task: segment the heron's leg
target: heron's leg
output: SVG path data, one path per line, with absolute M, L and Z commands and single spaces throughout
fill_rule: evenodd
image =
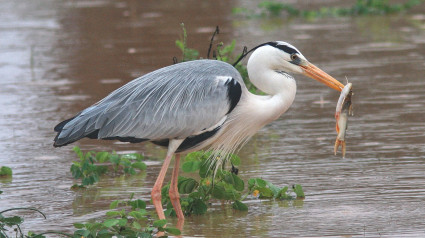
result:
M 161 192 L 162 186 L 165 176 L 166 173 L 172 158 L 173 154 L 172 153 L 167 155 L 165 159 L 159 174 L 152 190 L 151 195 L 152 201 L 158 215 L 159 219 L 165 219 L 165 217 L 161 201 Z
M 165 176 L 166 173 L 169 166 L 174 153 L 183 141 L 183 139 L 174 139 L 169 141 L 169 143 L 167 155 L 162 166 L 158 176 L 153 188 L 151 194 L 152 201 L 158 215 L 159 219 L 165 219 L 165 217 L 161 201 L 161 192 L 162 186 Z
M 176 154 L 175 157 L 175 162 L 172 175 L 170 188 L 169 191 L 169 196 L 174 209 L 179 220 L 184 220 L 184 216 L 181 207 L 180 202 L 180 198 L 178 190 L 178 174 L 179 170 L 180 154 Z

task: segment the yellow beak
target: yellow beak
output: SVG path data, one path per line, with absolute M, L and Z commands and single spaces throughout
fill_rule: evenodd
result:
M 304 65 L 300 65 L 300 66 L 303 70 L 303 74 L 320 82 L 335 90 L 340 91 L 344 88 L 344 85 L 337 80 L 320 69 L 314 65 L 308 62 Z

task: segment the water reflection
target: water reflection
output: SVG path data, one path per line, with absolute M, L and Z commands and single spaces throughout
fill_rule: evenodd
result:
M 282 39 L 293 43 L 311 61 L 342 81 L 347 77 L 354 86 L 355 117 L 350 118 L 347 147 L 347 159 L 332 156 L 335 136 L 333 115 L 338 95 L 312 80 L 302 77 L 297 77 L 298 91 L 294 105 L 281 119 L 264 128 L 240 153 L 244 161 L 239 168 L 242 178 L 261 177 L 279 185 L 303 184 L 307 197 L 304 201 L 276 201 L 248 200 L 250 211 L 245 213 L 233 211 L 229 205 L 213 204 L 206 216 L 188 216 L 184 229 L 185 236 L 217 237 L 224 234 L 228 237 L 361 236 L 371 237 L 384 236 L 425 237 L 423 229 L 425 168 L 424 105 L 425 46 L 422 14 L 333 19 L 319 19 L 307 22 L 302 19 L 282 20 L 233 19 L 231 12 L 233 2 L 191 1 L 170 2 L 126 1 L 63 1 L 42 0 L 38 1 L 0 1 L 0 8 L 0 83 L 0 133 L 1 165 L 12 167 L 14 174 L 12 179 L 0 181 L 2 193 L 0 209 L 17 206 L 39 208 L 48 215 L 47 221 L 32 215 L 24 228 L 36 231 L 55 229 L 69 231 L 74 223 L 102 217 L 110 202 L 117 199 L 126 200 L 133 191 L 138 198 L 149 200 L 149 195 L 165 152 L 152 144 L 137 145 L 87 140 L 75 143 L 86 150 L 100 150 L 137 151 L 153 157 L 146 172 L 134 177 L 103 178 L 95 187 L 82 191 L 73 191 L 69 189 L 73 183 L 69 171 L 70 163 L 75 157 L 69 148 L 52 149 L 53 125 L 100 99 L 119 86 L 142 74 L 172 63 L 172 57 L 181 55 L 174 43 L 180 33 L 179 22 L 185 22 L 188 30 L 190 47 L 206 51 L 211 32 L 219 24 L 221 28 L 220 41 L 228 42 L 236 37 L 238 47 L 255 45 L 269 40 Z

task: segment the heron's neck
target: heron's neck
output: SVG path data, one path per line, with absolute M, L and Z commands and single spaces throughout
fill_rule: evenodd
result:
M 252 56 L 248 64 L 248 73 L 251 81 L 257 88 L 266 93 L 270 96 L 264 96 L 252 95 L 251 99 L 259 103 L 260 103 L 267 113 L 266 117 L 269 116 L 272 120 L 276 119 L 287 110 L 292 104 L 295 98 L 296 90 L 296 84 L 293 77 L 286 73 L 271 69 L 263 62 L 254 62 L 258 60 L 252 61 Z

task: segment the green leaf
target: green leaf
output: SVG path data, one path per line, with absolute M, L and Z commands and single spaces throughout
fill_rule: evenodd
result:
M 250 178 L 248 181 L 248 186 L 251 187 L 255 186 L 255 179 L 254 178 Z
M 132 205 L 133 210 L 140 209 L 145 209 L 146 207 L 146 202 L 143 201 L 139 199 L 136 200 L 130 202 L 131 207 Z
M 153 222 L 153 226 L 158 228 L 161 227 L 165 226 L 167 222 L 165 219 L 161 219 L 163 220 L 157 220 Z
M 170 227 L 171 228 L 165 228 L 165 231 L 173 235 L 181 235 L 181 231 L 179 229 Z
M 192 192 L 197 188 L 199 184 L 196 180 L 191 178 L 179 177 L 178 185 L 178 189 L 179 193 L 186 194 L 188 194 Z
M 229 184 L 233 185 L 234 188 L 239 191 L 243 191 L 244 187 L 244 183 L 242 179 L 241 179 L 236 175 L 232 173 L 230 173 L 226 171 L 224 174 L 224 181 Z
M 90 177 L 85 177 L 84 179 L 83 177 L 82 184 L 82 185 L 87 186 L 87 185 L 91 185 L 92 184 L 91 179 Z
M 275 199 L 278 195 L 279 197 L 279 194 L 281 190 L 281 189 L 270 182 L 268 181 L 266 181 L 267 186 L 269 187 L 273 194 L 273 195 Z
M 84 228 L 86 226 L 84 224 L 80 223 L 75 223 L 73 224 L 75 228 L 80 229 Z
M 108 219 L 104 221 L 103 224 L 105 227 L 109 227 L 108 228 L 116 225 L 119 224 L 120 220 L 121 219 Z
M 109 161 L 114 164 L 117 165 L 119 165 L 120 161 L 120 159 L 119 155 L 115 154 L 109 154 Z
M 231 163 L 236 166 L 239 166 L 241 162 L 240 159 L 240 157 L 236 155 L 232 154 L 230 158 Z
M 102 238 L 111 238 L 113 237 L 113 233 L 112 235 L 107 229 L 103 229 L 101 230 L 91 237 Z M 78 238 L 80 237 L 76 237 L 74 238 Z
M 102 175 L 106 173 L 108 171 L 108 167 L 107 166 L 103 166 L 97 165 L 95 167 L 95 171 L 98 175 Z
M 184 47 L 185 49 L 183 42 L 179 40 L 175 40 L 177 41 L 175 43 L 178 48 L 182 51 L 184 51 Z
M 99 181 L 99 176 L 97 174 L 93 174 L 92 177 L 93 184 Z
M 141 170 L 146 170 L 147 166 L 144 162 L 136 162 L 132 163 L 131 167 L 134 168 Z
M 88 237 L 90 235 L 90 231 L 89 230 L 85 230 L 79 229 L 81 230 L 76 230 L 74 233 L 74 237 Z
M 297 198 L 305 198 L 305 194 L 304 193 L 301 185 L 297 184 L 293 185 L 293 190 L 296 194 Z
M 175 216 L 176 215 L 174 209 L 172 208 L 167 208 L 164 212 L 165 216 L 168 216 L 166 217 L 171 216 Z M 183 208 L 183 205 L 182 206 Z
M 88 152 L 84 155 L 84 157 L 87 161 L 88 159 L 93 165 L 94 161 L 92 157 L 92 152 L 90 151 Z
M 12 176 L 12 169 L 8 167 L 4 166 L 3 165 L 0 169 L 0 176 Z
M 207 205 L 200 199 L 194 199 L 194 200 L 192 204 L 193 214 L 200 215 L 205 214 L 207 210 Z
M 107 152 L 104 151 L 96 153 L 96 160 L 101 163 L 106 163 L 104 162 L 108 161 L 108 159 L 109 153 Z
M 70 170 L 74 179 L 78 179 L 81 178 L 82 174 L 83 175 L 80 169 L 77 165 L 73 164 L 72 163 Z
M 221 185 L 217 184 L 213 187 L 212 192 L 212 196 L 217 199 L 225 199 L 226 196 L 224 187 Z
M 190 172 L 194 172 L 200 169 L 200 161 L 187 161 L 182 164 L 182 169 L 183 171 L 188 173 Z
M 127 167 L 125 167 L 123 171 L 124 171 L 124 173 L 132 175 L 135 175 L 136 173 L 136 172 L 133 168 Z
M 238 192 L 233 188 L 230 189 L 226 188 L 225 193 L 225 198 L 223 199 L 228 200 L 239 200 L 241 198 L 241 194 Z
M 143 209 L 139 211 L 132 211 L 128 213 L 128 215 L 135 218 L 136 219 L 141 220 L 139 219 L 143 219 L 147 218 L 144 216 L 147 214 L 146 210 Z
M 248 207 L 245 204 L 238 200 L 235 200 L 233 204 L 232 203 L 232 208 L 236 210 L 243 211 L 248 211 Z
M 138 230 L 141 230 L 142 228 L 142 226 L 140 225 L 141 224 L 135 221 L 133 221 L 132 226 L 133 227 Z
M 21 217 L 17 216 L 12 216 L 14 217 L 9 217 L 3 218 L 2 217 L 1 222 L 7 224 L 9 226 L 13 226 L 21 224 L 24 220 Z
M 273 193 L 271 189 L 266 187 L 259 187 L 258 189 L 260 193 L 260 197 L 263 198 L 272 198 L 274 196 Z
M 120 216 L 121 213 L 118 211 L 108 211 L 107 210 L 106 215 L 110 217 L 116 216 Z
M 84 159 L 84 155 L 78 146 L 73 147 L 73 150 L 77 155 L 80 159 Z
M 128 220 L 124 218 L 120 218 L 122 219 L 119 219 L 118 224 L 120 226 L 125 226 L 127 224 Z
M 118 207 L 118 205 L 120 202 L 121 201 L 117 200 L 110 203 L 110 209 L 114 209 Z
M 277 198 L 286 199 L 291 199 L 291 196 L 287 194 L 288 186 L 283 187 L 279 192 L 279 196 L 278 194 Z
M 207 163 L 207 161 L 203 161 L 205 162 L 201 162 L 199 170 L 199 174 L 201 178 L 205 178 L 208 177 L 211 172 L 212 172 L 210 164 L 212 163 Z
M 186 155 L 186 157 L 184 159 L 185 162 L 194 161 L 200 161 L 203 156 L 205 153 L 206 152 L 198 151 L 194 151 L 196 152 L 192 152 Z
M 244 189 L 244 181 L 237 176 L 237 175 L 232 173 L 231 176 L 233 177 L 234 185 L 233 183 L 234 188 L 238 191 L 243 191 Z
M 256 178 L 255 181 L 258 186 L 264 188 L 262 187 L 266 187 L 267 184 L 265 180 L 258 178 Z

